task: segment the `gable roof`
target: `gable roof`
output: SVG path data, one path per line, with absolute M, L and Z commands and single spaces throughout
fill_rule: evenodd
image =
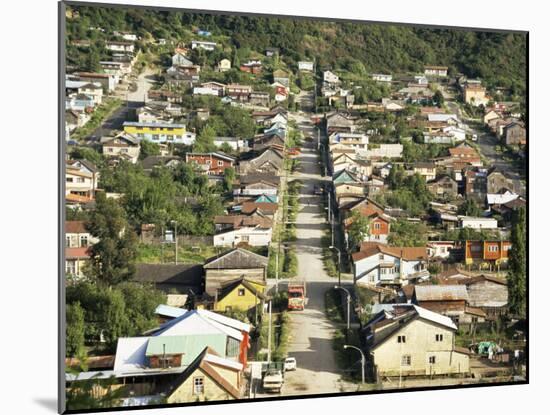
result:
M 362 242 L 360 251 L 359 251 L 351 255 L 354 262 L 367 258 L 380 253 L 403 259 L 408 261 L 421 260 L 427 260 L 427 251 L 426 247 L 390 247 L 390 246 L 374 242 Z
M 193 289 L 197 291 L 202 291 L 203 275 L 203 268 L 201 264 L 145 264 L 141 263 L 136 265 L 136 271 L 132 281 L 141 282 L 147 282 L 161 285 L 167 289 L 172 288 L 183 290 Z
M 408 324 L 417 319 L 421 319 L 427 322 L 435 324 L 456 331 L 457 327 L 450 318 L 413 304 L 394 304 L 393 310 L 383 310 L 366 324 L 374 329 L 374 337 L 367 340 L 370 343 L 368 347 L 372 350 L 378 347 Z
M 65 232 L 66 234 L 71 233 L 89 233 L 86 229 L 85 225 L 85 221 L 66 221 L 65 224 Z
M 213 358 L 208 358 L 208 356 L 218 356 L 215 352 L 207 346 L 187 368 L 170 384 L 167 396 L 170 397 L 196 370 L 200 370 L 208 376 L 220 387 L 236 399 L 240 397 L 239 390 L 236 388 L 215 369 L 214 363 L 219 365 L 227 359 Z M 227 369 L 232 367 L 228 364 L 226 364 Z
M 233 281 L 231 281 L 221 287 L 221 290 L 219 295 L 218 300 L 221 300 L 235 290 L 237 287 L 242 286 L 256 296 L 261 299 L 265 299 L 267 297 L 244 277 Z
M 204 265 L 204 269 L 239 269 L 262 268 L 267 268 L 268 258 L 263 256 L 241 248 L 235 248 L 219 256 L 213 257 L 207 260 Z

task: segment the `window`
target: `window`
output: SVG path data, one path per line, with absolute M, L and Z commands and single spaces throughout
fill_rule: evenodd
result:
M 238 296 L 244 296 L 245 294 L 245 289 L 243 288 L 239 288 L 238 291 Z
M 70 236 L 66 236 L 66 247 L 71 247 L 71 238 Z
M 436 362 L 436 356 L 429 356 L 429 364 L 435 364 Z
M 435 337 L 436 342 L 440 342 L 443 341 L 443 334 L 436 334 Z
M 498 245 L 491 245 L 488 247 L 488 251 L 491 252 L 498 252 L 499 248 Z
M 80 238 L 80 246 L 83 247 L 87 247 L 88 245 L 88 236 L 86 235 L 82 235 Z
M 66 180 L 66 182 L 71 183 L 73 182 L 73 178 L 71 177 L 67 177 Z
M 85 179 L 81 177 L 78 177 L 77 179 L 77 183 L 84 183 L 85 181 Z
M 128 153 L 129 150 L 127 148 L 123 148 L 122 150 L 121 148 L 121 152 L 126 153 Z
M 224 162 L 223 164 L 223 161 L 219 160 L 217 163 L 218 166 L 223 166 Z
M 409 355 L 403 355 L 401 358 L 401 365 L 404 366 L 410 366 L 411 364 L 411 356 Z
M 210 165 L 211 164 L 211 160 L 206 160 L 206 164 Z
M 69 275 L 76 275 L 76 261 L 72 260 L 68 260 L 70 261 L 66 261 L 66 274 Z
M 380 253 L 382 254 L 379 254 L 379 260 L 384 260 L 384 254 Z
M 154 141 L 158 141 L 159 139 L 159 135 L 152 135 L 152 138 Z
M 109 147 L 108 150 L 108 152 L 112 153 L 114 150 L 112 147 Z
M 249 242 L 249 236 L 245 235 L 246 236 L 241 236 L 241 241 L 244 242 Z
M 374 229 L 376 230 L 380 230 L 381 226 L 381 224 L 379 223 L 374 223 Z
M 202 395 L 204 392 L 204 377 L 195 377 L 193 380 L 193 394 L 196 395 Z
M 401 335 L 397 337 L 397 342 L 400 343 L 406 343 L 406 336 L 402 335 Z

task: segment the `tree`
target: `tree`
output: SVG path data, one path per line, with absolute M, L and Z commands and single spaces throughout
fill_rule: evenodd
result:
M 509 296 L 508 301 L 510 312 L 525 318 L 526 308 L 526 212 L 524 206 L 515 211 L 512 228 L 511 239 L 512 246 L 509 252 L 509 270 L 507 279 Z
M 82 354 L 84 348 L 85 332 L 84 311 L 78 302 L 67 305 L 66 314 L 66 352 L 67 356 L 77 356 Z
M 474 200 L 470 198 L 471 199 L 468 199 L 459 207 L 458 212 L 461 215 L 477 217 L 481 216 L 482 211 Z
M 231 168 L 226 168 L 224 171 L 224 188 L 227 192 L 231 192 L 233 188 L 233 183 L 236 177 L 235 170 L 236 169 L 229 167 Z
M 426 226 L 421 223 L 415 223 L 401 219 L 391 223 L 391 231 L 387 241 L 394 246 L 425 246 L 427 241 L 426 234 L 427 231 Z
M 348 232 L 350 243 L 351 248 L 354 249 L 360 246 L 361 242 L 363 242 L 369 234 L 370 230 L 370 222 L 369 218 L 360 214 L 361 213 L 356 211 L 351 215 L 352 222 L 349 227 Z
M 99 238 L 98 242 L 91 247 L 91 258 L 89 268 L 90 276 L 107 285 L 114 285 L 130 279 L 135 271 L 136 244 L 137 240 L 135 233 L 128 225 L 125 212 L 115 199 L 109 199 L 101 192 L 96 195 L 96 208 L 90 215 L 90 221 L 86 223 L 87 229 L 93 236 Z
M 160 155 L 160 146 L 156 143 L 146 140 L 142 140 L 140 144 L 141 147 L 140 150 L 139 158 L 142 160 L 150 156 L 153 156 Z
M 438 89 L 434 94 L 432 99 L 435 105 L 440 108 L 443 106 L 444 102 L 444 98 L 442 92 Z
M 202 129 L 197 138 L 193 146 L 193 152 L 208 152 L 215 151 L 216 147 L 214 143 L 214 139 L 216 135 L 216 131 L 212 127 L 207 125 Z

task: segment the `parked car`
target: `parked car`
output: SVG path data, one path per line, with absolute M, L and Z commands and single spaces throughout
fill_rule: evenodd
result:
M 313 190 L 313 194 L 316 195 L 322 195 L 324 191 L 323 187 L 315 185 Z
M 284 383 L 284 379 L 281 370 L 277 369 L 268 369 L 264 376 L 263 381 L 263 389 L 266 391 L 275 391 L 280 393 Z
M 297 366 L 296 359 L 293 357 L 287 357 L 284 362 L 284 370 L 287 371 L 297 370 Z

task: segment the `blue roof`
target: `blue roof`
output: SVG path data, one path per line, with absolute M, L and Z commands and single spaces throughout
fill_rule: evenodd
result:
M 187 310 L 180 308 L 162 304 L 157 306 L 155 313 L 164 316 L 176 318 L 181 316 L 186 313 Z

